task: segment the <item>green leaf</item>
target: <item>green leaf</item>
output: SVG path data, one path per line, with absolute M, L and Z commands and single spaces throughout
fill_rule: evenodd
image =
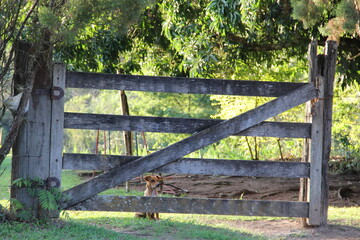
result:
M 56 210 L 58 209 L 58 205 L 54 195 L 49 191 L 43 189 L 39 191 L 38 196 L 40 203 L 41 207 L 46 210 Z

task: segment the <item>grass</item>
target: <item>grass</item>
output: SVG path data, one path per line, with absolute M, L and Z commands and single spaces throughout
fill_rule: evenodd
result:
M 262 236 L 250 233 L 238 228 L 235 223 L 239 221 L 249 221 L 254 224 L 258 221 L 266 220 L 271 221 L 279 220 L 279 218 L 271 217 L 224 216 L 203 215 L 167 214 L 161 214 L 161 221 L 154 222 L 143 219 L 134 218 L 134 213 L 104 212 L 72 211 L 68 211 L 68 218 L 62 217 L 58 220 L 52 223 L 0 223 L 0 239 L 27 239 L 31 240 L 46 239 L 128 239 L 167 239 L 171 240 L 184 239 L 213 239 L 219 240 L 236 239 L 253 240 L 268 239 Z M 329 207 L 329 220 L 330 224 L 342 225 L 360 228 L 360 207 L 344 208 Z M 7 158 L 0 169 L 6 169 L 0 179 L 0 205 L 4 206 L 8 206 L 10 179 L 10 171 L 11 167 L 10 158 Z M 62 182 L 62 186 L 64 190 L 85 181 L 72 171 L 63 171 Z M 124 189 L 110 189 L 103 194 L 125 194 Z M 132 191 L 129 195 L 141 195 L 144 193 Z M 293 221 L 295 219 L 285 218 L 281 218 Z
M 130 232 L 135 235 L 144 237 L 147 239 L 263 239 L 262 237 L 254 235 L 247 234 L 241 231 L 237 231 L 230 229 L 215 227 L 210 224 L 206 223 L 208 221 L 207 216 L 195 215 L 173 214 L 161 214 L 162 220 L 156 222 L 143 219 L 134 218 L 134 213 L 95 212 L 81 212 L 73 211 L 68 213 L 72 222 L 77 222 L 86 223 L 90 225 L 94 225 L 101 226 L 108 229 L 114 229 L 119 230 L 122 232 Z
M 6 157 L 6 158 L 0 167 L 0 200 L 5 199 L 9 199 L 10 195 L 10 190 L 11 172 L 11 159 L 10 157 Z
M 328 221 L 341 225 L 346 225 L 360 228 L 360 207 L 349 207 L 345 208 L 331 207 L 330 205 L 329 210 Z
M 138 239 L 135 235 L 119 233 L 99 227 L 78 223 L 45 224 L 37 224 L 33 225 L 22 223 L 4 223 L 0 225 L 0 233 L 1 239 L 22 239 L 35 240 L 39 239 L 60 240 L 65 239 L 70 240 L 74 239 L 78 240 L 99 239 L 125 239 L 134 240 Z
M 260 235 L 252 234 L 238 228 L 234 228 L 232 223 L 238 221 L 251 221 L 254 225 L 258 221 L 264 220 L 271 221 L 275 221 L 279 218 L 261 217 L 224 216 L 202 215 L 168 214 L 161 214 L 162 220 L 157 222 L 134 218 L 134 213 L 104 212 L 72 211 L 68 211 L 69 217 L 60 219 L 52 224 L 28 224 L 22 223 L 4 224 L 0 224 L 0 233 L 1 239 L 27 239 L 31 240 L 46 239 L 149 239 L 170 239 L 174 240 L 189 239 L 210 239 L 223 240 L 227 239 L 252 240 L 268 239 Z M 329 223 L 360 228 L 360 207 L 344 208 L 339 208 L 329 207 Z M 0 204 L 5 205 L 6 201 L 4 199 Z M 293 221 L 294 219 L 284 218 Z

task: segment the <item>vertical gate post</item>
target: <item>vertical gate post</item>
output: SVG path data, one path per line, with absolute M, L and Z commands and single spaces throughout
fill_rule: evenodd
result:
M 64 96 L 66 76 L 66 65 L 61 63 L 55 63 L 53 67 L 53 81 L 51 91 L 51 125 L 50 140 L 49 179 L 48 183 L 52 187 L 61 188 L 62 159 L 63 144 L 64 122 L 64 106 L 65 98 Z M 59 216 L 59 212 L 50 213 L 51 217 L 58 218 Z
M 53 69 L 53 81 L 52 94 L 51 125 L 51 137 L 50 166 L 50 176 L 56 178 L 61 183 L 62 160 L 63 140 L 63 134 L 64 112 L 64 99 L 65 83 L 66 69 L 65 64 L 59 63 L 55 63 Z
M 318 89 L 319 93 L 318 98 L 311 101 L 311 120 L 312 124 L 311 131 L 310 158 L 310 178 L 308 181 L 309 186 L 307 187 L 308 193 L 309 209 L 309 213 L 308 224 L 313 226 L 317 226 L 321 225 L 321 218 L 322 214 L 321 209 L 321 200 L 323 196 L 322 190 L 322 186 L 324 183 L 322 177 L 323 144 L 324 132 L 323 126 L 324 100 L 324 80 L 322 76 L 317 76 L 315 83 Z
M 315 39 L 309 44 L 308 51 L 308 68 L 309 66 L 308 75 L 308 81 L 311 82 L 315 83 L 315 79 L 317 74 L 318 74 L 318 64 L 317 51 L 318 43 Z M 308 190 L 309 184 L 309 179 L 307 178 L 301 178 L 300 180 L 300 184 L 299 201 L 303 201 L 307 202 L 308 200 L 309 188 Z M 311 138 L 307 138 L 304 140 L 303 151 L 303 156 L 301 160 L 303 162 L 310 162 L 310 148 Z M 305 116 L 305 122 L 311 123 L 312 122 L 311 113 L 311 107 L 312 103 L 310 101 L 306 103 Z M 307 218 L 303 218 L 302 221 L 303 226 L 307 226 Z
M 337 51 L 337 43 L 334 41 L 326 41 L 325 54 L 317 56 L 317 72 L 314 80 L 319 92 L 318 98 L 311 101 L 311 120 L 312 124 L 311 135 L 311 142 L 308 149 L 310 164 L 310 178 L 307 182 L 307 199 L 309 202 L 309 217 L 307 223 L 308 225 L 317 226 L 322 226 L 327 224 L 328 206 L 328 162 L 330 157 L 331 143 L 332 110 L 333 92 Z
M 65 75 L 64 68 L 57 66 L 57 73 L 51 74 L 52 70 L 50 64 L 45 57 L 37 59 L 39 66 L 36 71 L 32 93 L 29 102 L 29 109 L 21 126 L 15 143 L 13 147 L 12 168 L 12 181 L 19 178 L 39 178 L 47 182 L 48 186 L 59 187 L 60 185 L 62 158 L 62 137 L 63 115 L 63 91 L 65 84 Z M 11 191 L 11 198 L 14 198 L 23 203 L 26 208 L 32 212 L 34 216 L 40 218 L 50 214 L 42 211 L 36 198 L 31 196 L 23 189 L 12 186 Z M 23 77 L 20 73 L 18 83 L 24 81 Z M 21 71 L 21 66 L 19 66 L 17 70 Z M 21 59 L 21 54 L 16 57 Z
M 328 207 L 328 164 L 330 157 L 331 146 L 332 136 L 332 117 L 333 99 L 334 85 L 336 65 L 337 53 L 338 45 L 336 41 L 327 41 L 325 47 L 324 75 L 324 118 L 323 116 L 324 124 L 323 128 L 324 133 L 323 148 L 322 171 L 322 180 L 321 191 L 322 195 L 321 202 L 321 214 L 320 225 L 327 225 Z
M 36 67 L 31 69 L 34 75 L 34 81 L 31 94 L 29 101 L 29 108 L 19 129 L 19 132 L 13 147 L 12 164 L 12 181 L 19 178 L 33 178 L 37 177 L 46 180 L 49 176 L 50 127 L 51 109 L 51 102 L 49 94 L 42 94 L 51 87 L 51 79 L 49 62 L 47 61 L 46 56 L 40 54 L 36 60 Z M 27 75 L 23 74 L 30 60 L 30 56 L 34 54 L 32 50 L 33 45 L 25 42 L 19 42 L 18 50 L 15 56 L 15 70 L 14 83 L 17 91 L 21 92 L 23 87 L 25 87 Z M 23 189 L 12 186 L 11 191 L 11 197 L 23 203 L 26 208 L 32 212 L 35 217 L 40 217 L 43 213 L 39 211 L 37 198 L 31 196 Z

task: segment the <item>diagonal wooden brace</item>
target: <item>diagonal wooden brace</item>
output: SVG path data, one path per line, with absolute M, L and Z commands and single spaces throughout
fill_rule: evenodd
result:
M 132 178 L 156 169 L 178 159 L 199 149 L 221 140 L 231 135 L 238 133 L 263 121 L 317 97 L 317 91 L 312 82 L 289 93 L 279 97 L 269 102 L 247 112 L 208 128 L 176 143 L 156 152 L 140 158 L 127 164 L 121 166 L 115 167 L 108 172 L 93 179 L 72 188 L 64 192 L 72 199 L 63 203 L 62 206 L 65 209 L 91 197 L 101 192 L 118 185 Z

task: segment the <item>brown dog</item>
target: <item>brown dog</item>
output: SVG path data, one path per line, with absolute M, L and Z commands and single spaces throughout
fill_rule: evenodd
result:
M 155 197 L 159 196 L 158 195 L 158 191 L 155 189 L 159 187 L 163 184 L 163 178 L 158 175 L 151 176 L 149 175 L 147 176 L 145 176 L 144 179 L 146 182 L 146 189 L 144 192 L 144 196 Z M 145 213 L 137 212 L 136 214 L 135 212 L 135 217 L 152 219 L 153 220 L 159 220 L 159 213 Z

